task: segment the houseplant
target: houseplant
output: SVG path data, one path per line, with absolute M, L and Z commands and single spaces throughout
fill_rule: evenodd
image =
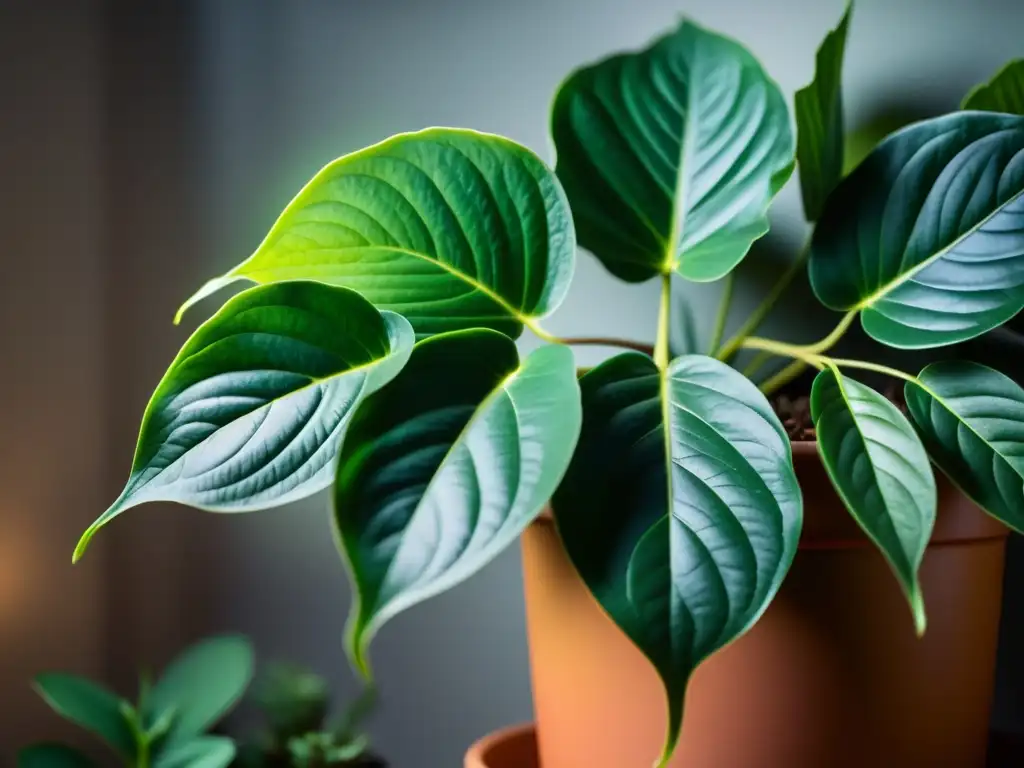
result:
M 205 734 L 207 730 L 229 711 L 243 695 L 252 675 L 253 651 L 246 638 L 227 635 L 206 639 L 186 649 L 168 667 L 153 685 L 144 674 L 140 682 L 138 700 L 135 705 L 87 679 L 64 673 L 47 673 L 37 676 L 34 683 L 41 696 L 58 714 L 97 736 L 116 754 L 121 764 L 135 768 L 228 768 L 235 756 L 235 744 L 229 737 Z M 53 743 L 26 746 L 18 755 L 18 768 L 87 768 L 94 764 L 87 756 L 71 747 Z
M 1019 530 L 1024 512 L 1024 390 L 990 367 L 955 359 L 914 372 L 829 353 L 858 319 L 868 336 L 890 348 L 943 350 L 1000 329 L 1024 307 L 1024 124 L 1014 96 L 1021 68 L 1011 66 L 969 99 L 966 110 L 911 125 L 886 138 L 844 179 L 841 69 L 848 13 L 819 49 L 814 82 L 797 94 L 795 140 L 786 100 L 755 59 L 738 44 L 688 21 L 638 53 L 619 55 L 577 71 L 559 88 L 551 120 L 558 161 L 554 174 L 530 151 L 504 138 L 454 128 L 398 135 L 325 166 L 291 202 L 251 257 L 189 298 L 183 310 L 236 281 L 258 284 L 231 299 L 186 342 L 147 406 L 130 478 L 123 493 L 81 538 L 76 560 L 98 529 L 124 510 L 152 500 L 171 500 L 218 512 L 243 511 L 280 505 L 333 485 L 336 530 L 358 597 L 346 640 L 354 665 L 369 678 L 368 643 L 380 626 L 398 612 L 471 576 L 536 521 L 550 498 L 559 535 L 542 564 L 563 558 L 609 616 L 654 668 L 669 701 L 660 765 L 669 764 L 680 737 L 685 690 L 696 668 L 756 624 L 781 586 L 800 542 L 805 510 L 789 435 L 768 398 L 806 369 L 818 369 L 808 400 L 820 461 L 801 448 L 796 456 L 834 486 L 855 525 L 887 560 L 910 608 L 904 631 L 925 632 L 926 612 L 919 571 L 942 497 L 977 529 L 971 499 L 996 520 Z M 654 348 L 628 340 L 558 339 L 541 325 L 563 300 L 572 277 L 577 233 L 581 244 L 625 282 L 659 279 L 663 288 Z M 813 239 L 734 335 L 723 339 L 735 268 L 769 226 L 767 209 L 796 166 Z M 816 343 L 797 345 L 754 335 L 769 310 L 804 268 L 821 303 L 837 312 L 835 329 Z M 721 309 L 704 354 L 669 355 L 672 277 L 698 283 L 723 282 Z M 577 379 L 570 345 L 596 342 L 629 348 Z M 620 733 L 603 721 L 567 748 L 582 764 Z M 906 410 L 856 378 L 877 373 L 903 383 Z M 513 342 L 525 328 L 549 343 L 521 360 Z M 992 628 L 967 593 L 957 604 L 965 624 Z M 939 492 L 928 458 L 960 488 Z M 998 597 L 1000 560 L 979 589 Z M 630 753 L 639 765 L 655 756 L 646 740 Z M 758 375 L 774 357 L 792 361 L 766 378 Z M 624 688 L 619 712 L 637 706 Z
M 313 672 L 291 664 L 277 664 L 269 667 L 253 687 L 252 698 L 262 715 L 266 726 L 257 738 L 243 742 L 233 765 L 237 768 L 325 768 L 332 765 L 341 768 L 386 768 L 384 761 L 370 752 L 367 736 L 359 730 L 362 721 L 370 712 L 375 701 L 373 689 L 368 689 L 345 709 L 333 722 L 328 722 L 331 700 L 327 681 Z

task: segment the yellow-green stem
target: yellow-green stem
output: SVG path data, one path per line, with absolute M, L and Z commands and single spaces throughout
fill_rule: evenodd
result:
M 763 322 L 794 279 L 805 266 L 809 256 L 810 248 L 810 238 L 797 257 L 779 279 L 758 307 L 754 310 L 743 324 L 731 338 L 714 354 L 718 359 L 727 361 L 732 358 L 742 345 L 743 341 L 757 330 Z
M 657 333 L 654 351 L 654 362 L 662 371 L 668 367 L 669 359 L 669 334 L 671 291 L 671 274 L 662 274 L 662 288 L 659 309 Z
M 735 283 L 735 270 L 726 275 L 720 300 L 717 315 L 708 346 L 708 354 L 713 356 L 721 344 L 729 314 Z
M 743 376 L 751 377 L 770 359 L 774 356 L 771 352 L 764 350 L 760 350 L 742 370 Z
M 840 368 L 852 368 L 866 370 L 886 375 L 906 381 L 914 383 L 918 383 L 918 378 L 915 376 L 891 367 L 871 362 L 839 358 L 827 358 L 828 362 Z
M 648 355 L 653 355 L 653 347 L 649 344 L 632 340 L 615 337 L 559 337 L 547 331 L 538 324 L 532 323 L 526 326 L 539 338 L 549 343 L 570 346 L 609 346 L 638 351 Z

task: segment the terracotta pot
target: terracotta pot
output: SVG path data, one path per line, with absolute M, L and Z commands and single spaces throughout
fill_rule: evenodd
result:
M 805 498 L 805 524 L 799 553 L 778 597 L 754 629 L 698 668 L 688 691 L 681 741 L 672 768 L 908 768 L 940 766 L 979 768 L 984 765 L 1000 610 L 1006 529 L 985 515 L 942 479 L 937 524 L 920 573 L 929 619 L 925 638 L 915 638 L 910 611 L 886 562 L 861 533 L 833 491 L 812 443 L 794 444 L 794 460 Z M 665 709 L 661 685 L 647 662 L 597 605 L 575 573 L 549 517 L 538 520 L 523 536 L 527 615 L 540 763 L 545 768 L 648 768 L 659 753 L 664 735 Z
M 539 768 L 539 763 L 534 725 L 530 724 L 501 730 L 478 741 L 467 753 L 464 764 L 466 768 Z

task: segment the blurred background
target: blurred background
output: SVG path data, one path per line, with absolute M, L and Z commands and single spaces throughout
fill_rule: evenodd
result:
M 326 673 L 344 699 L 357 694 L 342 653 L 341 636 L 350 596 L 328 527 L 325 496 L 264 514 L 218 516 L 163 504 L 138 509 L 103 531 L 82 563 L 72 568 L 69 557 L 79 534 L 116 494 L 128 472 L 138 423 L 149 394 L 189 331 L 214 308 L 206 301 L 177 328 L 170 321 L 179 302 L 203 282 L 249 255 L 292 194 L 328 160 L 393 134 L 432 125 L 466 126 L 507 135 L 551 159 L 546 113 L 554 90 L 571 68 L 611 52 L 643 44 L 685 14 L 747 43 L 789 95 L 812 77 L 815 47 L 842 13 L 842 0 L 411 0 L 96 2 L 81 0 L 0 0 L 0 759 L 34 738 L 65 733 L 29 688 L 30 675 L 51 667 L 101 677 L 131 693 L 137 665 L 161 666 L 184 642 L 227 629 L 251 634 L 262 657 L 295 659 Z M 466 585 L 396 618 L 377 638 L 374 657 L 383 699 L 370 728 L 376 747 L 398 767 L 457 765 L 467 744 L 493 728 L 530 719 L 531 707 L 518 553 L 511 550 Z M 1016 0 L 858 0 L 844 70 L 849 127 L 953 110 L 967 90 L 1024 50 L 1024 4 Z M 585 255 L 569 300 L 547 326 L 556 333 L 653 338 L 658 286 L 619 286 Z M 1024 730 L 1024 547 L 1011 543 L 995 721 L 1003 728 Z M 746 267 L 735 311 L 749 305 L 804 236 L 797 187 L 791 183 L 776 206 L 773 245 Z M 796 340 L 820 336 L 813 301 L 799 285 L 774 328 Z M 717 291 L 680 288 L 693 320 L 682 335 L 706 333 Z M 590 364 L 603 353 L 590 349 L 579 359 Z

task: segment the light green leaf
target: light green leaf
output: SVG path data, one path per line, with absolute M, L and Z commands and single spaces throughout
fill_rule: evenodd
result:
M 359 401 L 395 376 L 408 358 L 415 338 L 409 322 L 394 313 L 380 312 L 354 291 L 310 282 L 293 282 L 255 288 L 234 297 L 189 339 L 160 383 L 146 410 L 130 478 L 120 497 L 84 534 L 74 554 L 77 561 L 95 532 L 122 511 L 149 501 L 175 501 L 211 511 L 245 511 L 276 506 L 313 494 L 332 483 L 335 458 L 350 417 Z
M 826 199 L 842 177 L 844 164 L 844 119 L 842 93 L 842 68 L 849 21 L 852 2 L 847 7 L 838 26 L 828 33 L 817 52 L 814 81 L 795 93 L 795 112 L 797 128 L 797 160 L 805 215 L 808 221 L 816 221 L 820 216 Z
M 122 712 L 132 710 L 127 702 L 104 688 L 82 677 L 60 673 L 46 673 L 36 676 L 33 686 L 52 709 L 66 719 L 99 736 L 123 758 L 134 759 L 136 749 L 134 735 Z
M 678 740 L 686 685 L 698 664 L 754 625 L 776 593 L 795 554 L 802 523 L 802 498 L 793 468 L 789 439 L 766 399 L 750 381 L 722 362 L 694 354 L 675 359 L 664 374 L 644 355 L 629 352 L 605 362 L 581 378 L 584 426 L 573 462 L 553 500 L 554 515 L 566 550 L 584 582 L 605 610 L 654 665 L 666 689 L 669 707 L 666 745 L 660 766 L 668 760 Z
M 905 392 L 908 409 L 927 450 L 936 464 L 977 504 L 999 520 L 1019 531 L 1024 531 L 1024 390 L 1008 377 L 990 368 L 970 361 L 936 363 L 924 368 L 916 383 L 906 383 Z
M 893 569 L 910 603 L 917 632 L 923 635 L 926 625 L 925 609 L 918 579 L 918 571 L 934 525 L 937 500 L 935 481 L 924 447 L 907 419 L 894 404 L 867 386 L 841 375 L 837 370 L 826 368 L 815 378 L 811 395 L 811 409 L 822 461 L 839 495 L 854 519 L 881 551 Z
M 391 384 L 363 402 L 351 426 L 341 455 L 335 493 L 337 531 L 359 596 L 348 625 L 348 647 L 355 665 L 368 677 L 367 645 L 381 625 L 399 612 L 468 578 L 506 548 L 545 506 L 569 462 L 580 428 L 579 392 L 571 350 L 563 346 L 540 347 L 520 364 L 514 343 L 508 337 L 482 329 L 442 335 L 417 344 L 406 368 Z
M 18 754 L 17 768 L 95 768 L 93 761 L 79 751 L 67 746 L 56 744 L 39 744 L 22 749 Z
M 962 105 L 963 109 L 1024 115 L 1024 59 L 1017 59 L 1005 65 L 989 82 L 975 87 L 965 98 Z
M 174 660 L 151 691 L 147 698 L 144 716 L 148 721 L 155 721 L 164 711 L 173 710 L 174 716 L 163 743 L 167 745 L 175 745 L 196 737 L 227 713 L 242 697 L 252 677 L 254 664 L 254 654 L 250 642 L 242 636 L 228 635 L 206 639 L 190 647 Z
M 178 316 L 194 303 L 238 279 L 264 283 L 293 279 L 310 279 L 356 289 L 377 307 L 404 314 L 420 336 L 469 327 L 490 327 L 514 337 L 527 325 L 555 310 L 568 290 L 575 264 L 575 235 L 567 202 L 557 179 L 538 157 L 524 147 L 501 137 L 460 129 L 434 128 L 415 133 L 403 134 L 334 161 L 321 170 L 290 203 L 252 256 L 227 274 L 208 283 L 183 306 Z
M 154 760 L 153 768 L 227 768 L 235 758 L 236 748 L 233 741 L 228 737 L 204 736 L 161 751 Z
M 720 279 L 741 261 L 754 241 L 769 230 L 768 205 L 792 172 L 795 150 L 785 97 L 751 54 L 737 43 L 687 21 L 642 51 L 614 56 L 574 72 L 559 89 L 552 112 L 552 133 L 557 152 L 556 171 L 568 194 L 581 244 L 597 256 L 611 273 L 633 283 L 675 270 L 686 279 L 703 282 Z
M 888 345 L 903 348 L 936 347 L 970 339 L 1002 324 L 1024 307 L 1024 118 L 986 113 L 962 112 L 911 125 L 887 138 L 833 191 L 815 231 L 809 265 L 811 283 L 818 298 L 831 309 L 861 312 L 863 327 L 870 336 Z

